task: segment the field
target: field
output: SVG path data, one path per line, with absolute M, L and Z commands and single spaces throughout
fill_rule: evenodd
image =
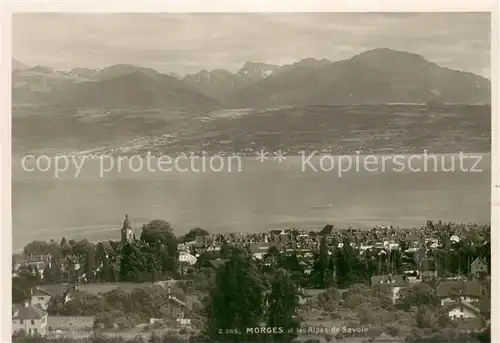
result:
M 13 152 L 25 153 L 34 149 L 50 149 L 95 150 L 101 153 L 117 153 L 117 147 L 130 147 L 124 151 L 130 154 L 149 152 L 168 154 L 190 151 L 198 152 L 202 150 L 212 153 L 229 152 L 251 153 L 263 147 L 270 150 L 285 149 L 290 154 L 304 150 L 308 151 L 317 150 L 331 153 L 350 154 L 357 152 L 379 154 L 402 153 L 422 153 L 424 149 L 434 153 L 469 152 L 489 152 L 491 137 L 491 106 L 449 105 L 436 107 L 420 105 L 353 105 L 349 106 L 313 106 L 254 111 L 246 110 L 226 110 L 221 112 L 192 114 L 148 111 L 143 113 L 118 111 L 103 115 L 100 111 L 89 113 L 52 113 L 46 110 L 36 114 L 18 110 L 13 117 Z
M 88 337 L 91 333 L 94 321 L 94 316 L 48 316 L 47 325 L 49 335 L 56 335 L 60 332 L 56 333 L 56 330 L 62 330 L 59 334 L 65 336 L 78 337 Z

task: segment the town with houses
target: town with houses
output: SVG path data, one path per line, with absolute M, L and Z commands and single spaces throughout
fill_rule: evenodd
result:
M 107 246 L 110 251 L 125 251 L 125 245 L 138 240 L 139 230 L 133 229 L 127 214 L 121 229 L 116 229 L 119 240 L 106 242 L 32 242 L 24 250 L 24 254 L 13 256 L 13 287 L 12 326 L 13 334 L 45 336 L 48 340 L 62 337 L 89 336 L 99 330 L 115 335 L 140 328 L 144 331 L 153 328 L 192 335 L 199 330 L 201 298 L 205 292 L 199 284 L 207 281 L 209 275 L 224 267 L 228 260 L 223 251 L 234 245 L 243 249 L 260 268 L 270 268 L 281 260 L 296 261 L 297 267 L 290 267 L 298 287 L 299 311 L 305 318 L 312 316 L 323 293 L 334 287 L 343 296 L 353 287 L 363 287 L 367 290 L 385 290 L 395 307 L 410 288 L 415 290 L 413 294 L 419 293 L 417 285 L 425 284 L 436 299 L 437 310 L 445 316 L 455 331 L 480 332 L 489 325 L 490 295 L 490 227 L 473 224 L 443 223 L 430 221 L 418 228 L 408 229 L 390 226 L 382 226 L 371 229 L 338 229 L 331 224 L 317 230 L 303 230 L 287 228 L 258 233 L 209 233 L 201 229 L 193 229 L 189 234 L 176 239 L 176 271 L 154 277 L 147 281 L 122 278 L 122 273 L 117 271 L 118 277 L 104 278 L 102 272 L 109 260 L 124 268 L 124 261 L 118 261 L 110 252 L 99 258 L 100 250 Z M 154 315 L 144 316 L 133 324 L 117 327 L 118 318 L 111 319 L 111 326 L 102 317 L 99 299 L 110 299 L 128 291 L 131 295 L 140 290 L 151 289 L 162 294 L 158 299 L 150 295 Z M 322 248 L 327 252 L 329 261 L 333 260 L 331 280 L 323 286 L 313 282 Z M 336 258 L 343 258 L 348 251 L 368 274 L 351 276 L 356 273 L 354 264 L 348 266 L 349 272 L 341 271 Z M 88 255 L 64 252 L 66 245 L 75 249 L 79 245 L 90 245 L 95 255 L 90 270 Z M 418 296 L 414 296 L 415 306 L 411 303 L 405 311 L 412 313 L 418 305 Z M 92 305 L 80 303 L 75 308 L 68 306 L 78 298 L 81 303 L 88 298 Z M 321 315 L 333 318 L 338 315 L 324 308 Z M 309 342 L 324 342 L 325 337 L 309 338 Z M 54 278 L 54 263 L 58 264 L 59 280 Z M 303 319 L 302 327 L 318 325 Z M 336 306 L 334 311 L 342 312 L 342 306 Z M 328 327 L 328 321 L 318 326 Z M 193 287 L 186 287 L 191 279 Z
M 491 343 L 491 242 L 492 90 L 492 44 L 498 40 L 491 28 L 497 6 L 481 4 L 481 10 L 441 11 L 402 12 L 376 11 L 377 6 L 356 6 L 356 12 L 314 11 L 315 1 L 309 1 L 305 12 L 270 13 L 258 5 L 260 13 L 216 13 L 223 6 L 212 6 L 211 13 L 168 12 L 168 6 L 155 13 L 114 13 L 108 10 L 73 13 L 47 11 L 11 14 L 7 25 L 12 25 L 9 83 L 12 115 L 5 121 L 12 137 L 8 157 L 10 184 L 13 249 L 25 246 L 12 254 L 11 334 L 2 341 L 24 343 Z

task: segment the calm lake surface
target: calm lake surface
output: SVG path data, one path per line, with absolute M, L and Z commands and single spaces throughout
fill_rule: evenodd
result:
M 147 169 L 135 173 L 125 166 L 120 173 L 116 168 L 99 176 L 99 160 L 86 160 L 79 176 L 75 178 L 75 167 L 55 178 L 53 170 L 28 172 L 23 170 L 19 159 L 14 160 L 12 194 L 13 228 L 13 248 L 18 249 L 33 240 L 59 239 L 63 236 L 75 239 L 117 239 L 124 216 L 127 212 L 138 235 L 141 225 L 153 219 L 164 219 L 170 222 L 179 235 L 194 227 L 202 227 L 210 231 L 229 231 L 256 232 L 285 227 L 322 228 L 327 222 L 339 227 L 370 227 L 388 224 L 409 227 L 418 227 L 428 219 L 486 223 L 490 223 L 490 154 L 482 154 L 481 162 L 475 169 L 481 168 L 482 172 L 470 172 L 474 160 L 466 159 L 461 169 L 457 155 L 446 155 L 435 171 L 433 162 L 428 162 L 428 171 L 424 172 L 422 159 L 412 161 L 412 168 L 421 171 L 402 170 L 389 162 L 383 173 L 380 163 L 371 164 L 368 171 L 361 165 L 359 172 L 355 170 L 343 172 L 339 178 L 338 168 L 326 172 L 330 166 L 327 160 L 322 166 L 317 159 L 311 160 L 318 172 L 306 165 L 303 172 L 301 157 L 289 157 L 282 163 L 270 160 L 262 163 L 251 157 L 242 159 L 240 173 L 235 162 L 231 171 L 211 172 L 152 171 Z M 441 164 L 449 168 L 451 159 L 455 159 L 455 172 L 442 171 Z

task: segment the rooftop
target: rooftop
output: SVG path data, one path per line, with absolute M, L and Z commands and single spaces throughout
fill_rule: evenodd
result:
M 33 319 L 37 320 L 42 318 L 47 315 L 47 312 L 42 309 L 39 305 L 25 304 L 12 304 L 12 320 L 29 320 Z
M 465 282 L 461 281 L 445 281 L 438 284 L 437 289 L 437 297 L 450 297 L 465 296 L 480 297 L 482 288 L 480 283 L 476 280 L 470 280 Z

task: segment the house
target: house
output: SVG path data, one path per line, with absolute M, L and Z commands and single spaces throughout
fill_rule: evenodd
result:
M 473 275 L 478 278 L 479 278 L 488 274 L 488 266 L 487 264 L 482 258 L 478 257 L 472 262 L 470 268 L 472 276 Z
M 461 301 L 458 302 L 447 309 L 448 315 L 452 320 L 463 319 L 477 318 L 480 317 L 480 312 L 478 308 L 466 302 L 460 302 Z
M 390 274 L 386 275 L 372 276 L 371 279 L 371 284 L 372 288 L 385 288 L 389 290 L 391 294 L 391 298 L 394 304 L 399 296 L 399 291 L 408 285 L 405 275 L 395 275 Z
M 29 303 L 27 300 L 24 304 L 12 304 L 12 329 L 13 333 L 23 330 L 26 334 L 31 335 L 39 335 L 46 336 L 46 331 L 48 315 L 47 312 L 38 305 L 34 305 Z
M 436 249 L 440 247 L 440 246 L 438 242 L 433 242 L 431 243 L 427 246 L 431 249 Z
M 251 243 L 248 248 L 250 252 L 253 256 L 255 259 L 262 260 L 264 256 L 265 255 L 266 255 L 271 245 L 266 243 Z
M 179 262 L 185 262 L 191 265 L 193 265 L 196 263 L 197 259 L 196 257 L 189 253 L 184 251 L 181 251 L 179 254 Z
M 215 243 L 212 244 L 208 247 L 207 247 L 206 251 L 220 251 L 221 249 L 221 244 Z
M 169 294 L 167 299 L 162 303 L 158 307 L 160 308 L 160 312 L 164 315 L 166 315 L 172 318 L 180 319 L 185 317 L 185 315 L 189 309 L 188 304 L 174 296 Z
M 478 301 L 481 295 L 482 289 L 481 284 L 476 280 L 469 280 L 465 281 L 461 280 L 462 281 L 444 281 L 438 284 L 437 289 L 437 295 L 439 299 L 442 306 L 447 304 L 454 303 L 458 300 L 464 303 L 469 303 Z
M 190 241 L 188 242 L 182 243 L 177 246 L 178 251 L 190 252 L 196 245 L 196 241 Z
M 400 250 L 400 246 L 399 243 L 392 241 L 390 241 L 387 246 L 387 249 L 391 251 L 397 250 L 398 251 Z
M 419 269 L 419 274 L 422 280 L 425 281 L 433 280 L 437 278 L 437 265 L 436 261 L 432 258 L 424 258 L 420 260 Z
M 480 314 L 480 310 L 472 304 L 465 302 L 460 302 L 460 301 L 450 306 L 447 310 L 449 316 L 457 330 L 461 331 L 472 332 L 478 332 L 485 327 L 485 323 L 483 319 Z
M 425 238 L 424 241 L 425 245 L 428 246 L 434 244 L 439 244 L 439 239 L 434 237 L 427 237 L 429 238 Z
M 36 289 L 31 291 L 31 304 L 35 305 L 39 305 L 42 309 L 46 310 L 48 306 L 50 300 L 52 296 L 50 293 L 37 287 L 35 288 Z
M 422 281 L 419 276 L 419 271 L 417 270 L 415 270 L 410 267 L 406 268 L 405 267 L 404 274 L 406 278 L 405 279 L 409 284 L 412 283 L 418 283 Z
M 452 243 L 457 243 L 461 241 L 461 239 L 458 235 L 454 234 L 456 235 L 452 235 L 449 239 Z

